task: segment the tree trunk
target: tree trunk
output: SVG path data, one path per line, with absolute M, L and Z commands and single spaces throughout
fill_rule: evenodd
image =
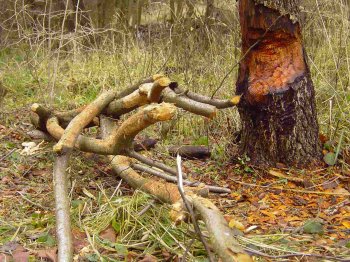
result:
M 318 161 L 321 156 L 321 149 L 319 141 L 314 89 L 302 44 L 302 38 L 300 25 L 297 20 L 298 14 L 298 0 L 240 0 L 239 5 L 240 20 L 242 35 L 242 52 L 243 58 L 240 64 L 238 79 L 236 85 L 236 94 L 243 95 L 239 107 L 239 111 L 242 122 L 241 153 L 249 156 L 253 164 L 265 166 L 280 163 L 295 166 L 305 166 Z

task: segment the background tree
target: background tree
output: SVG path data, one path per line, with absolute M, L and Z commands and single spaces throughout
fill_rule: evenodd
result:
M 264 1 L 260 0 L 240 0 L 239 5 L 240 22 L 242 35 L 242 52 L 243 58 L 240 64 L 238 79 L 236 85 L 237 94 L 242 94 L 243 98 L 239 110 L 242 122 L 241 151 L 249 156 L 253 163 L 263 165 L 272 165 L 280 162 L 289 165 L 303 166 L 320 159 L 321 153 L 320 145 L 318 136 L 319 130 L 317 121 L 314 89 L 306 59 L 298 16 L 299 0 Z

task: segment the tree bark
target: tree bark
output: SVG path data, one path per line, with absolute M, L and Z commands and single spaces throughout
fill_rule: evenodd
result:
M 295 166 L 305 166 L 319 160 L 321 156 L 321 149 L 318 137 L 318 127 L 315 100 L 315 93 L 302 43 L 301 29 L 298 20 L 298 0 L 265 1 L 261 0 L 240 0 L 239 5 L 240 20 L 242 35 L 242 51 L 243 57 L 240 64 L 238 79 L 236 85 L 236 93 L 243 96 L 238 107 L 242 122 L 241 153 L 248 155 L 253 164 L 265 166 L 280 163 Z

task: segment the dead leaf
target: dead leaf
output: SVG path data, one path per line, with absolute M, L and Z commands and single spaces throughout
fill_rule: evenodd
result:
M 341 187 L 336 188 L 338 189 L 333 190 L 333 193 L 346 196 L 350 195 L 349 191 L 348 191 L 345 189 Z
M 20 262 L 28 262 L 29 260 L 29 251 L 27 251 L 24 247 L 20 246 L 13 252 L 12 257 L 13 261 Z
M 342 224 L 344 226 L 348 229 L 350 229 L 350 221 L 343 221 Z
M 139 261 L 142 262 L 156 262 L 158 261 L 156 257 L 152 256 L 153 255 L 146 254 L 144 258 L 141 260 Z
M 231 219 L 229 223 L 229 227 L 233 229 L 234 228 L 238 229 L 242 231 L 246 230 L 245 229 L 244 225 L 240 222 L 234 219 Z
M 73 243 L 74 251 L 75 253 L 79 253 L 84 247 L 89 246 L 89 242 L 87 241 L 86 234 L 82 232 L 75 228 L 72 231 L 73 239 Z
M 113 243 L 116 242 L 116 237 L 117 239 L 116 233 L 113 227 L 111 226 L 108 227 L 99 234 L 99 235 L 102 239 L 107 240 Z
M 49 261 L 56 262 L 57 260 L 57 248 L 50 248 L 52 249 L 39 250 L 35 251 L 35 255 L 39 258 L 44 259 L 48 259 Z

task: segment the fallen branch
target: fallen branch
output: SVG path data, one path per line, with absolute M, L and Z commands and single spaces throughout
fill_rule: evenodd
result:
M 72 150 L 79 135 L 86 126 L 114 99 L 117 93 L 114 89 L 101 94 L 97 99 L 96 99 L 91 103 L 84 108 L 82 112 L 77 115 L 69 124 L 65 130 L 62 136 L 58 142 L 53 148 L 54 152 L 59 153 Z
M 186 197 L 183 185 L 182 170 L 181 163 L 181 159 L 180 155 L 177 155 L 177 183 L 179 192 L 186 208 L 190 215 L 195 231 L 203 244 L 208 255 L 209 261 L 212 262 L 214 261 L 208 245 L 203 235 L 197 222 L 196 217 L 191 205 L 190 204 Z
M 179 95 L 184 95 L 193 100 L 198 102 L 215 106 L 218 109 L 223 109 L 232 107 L 237 105 L 240 101 L 241 96 L 235 96 L 230 99 L 220 99 L 212 98 L 202 95 L 186 90 L 185 91 L 178 87 L 174 91 Z
M 212 243 L 215 251 L 224 261 L 252 261 L 250 257 L 244 251 L 233 238 L 234 235 L 232 231 L 228 226 L 226 221 L 217 208 L 212 202 L 199 196 L 193 190 L 188 189 L 189 198 L 196 209 L 200 213 L 203 218 L 210 233 L 214 230 L 214 235 L 212 239 Z M 154 196 L 164 202 L 171 203 L 179 207 L 180 194 L 175 185 L 168 183 L 162 183 L 154 180 L 141 177 L 131 166 L 132 165 L 131 160 L 127 157 L 118 155 L 120 156 L 109 156 L 113 170 L 124 180 L 135 189 L 140 189 Z M 115 124 L 106 118 L 101 118 L 101 129 L 103 137 L 110 135 L 113 129 Z M 177 218 L 183 219 L 184 215 L 180 214 L 181 210 L 177 210 Z
M 139 164 L 135 163 L 134 163 L 130 166 L 134 169 L 138 171 L 145 172 L 147 173 L 158 177 L 174 183 L 177 183 L 177 178 L 173 176 L 168 175 L 155 169 Z M 184 179 L 183 184 L 190 187 L 199 187 L 202 185 L 210 191 L 208 192 L 217 193 L 231 193 L 231 190 L 227 188 L 205 185 L 197 181 L 191 181 L 185 180 Z
M 206 146 L 198 146 L 185 145 L 181 146 L 173 146 L 168 149 L 168 151 L 171 156 L 175 156 L 178 154 L 182 157 L 188 159 L 203 159 L 207 158 L 211 156 L 211 153 L 208 147 Z
M 141 84 L 138 88 L 131 93 L 125 96 L 111 102 L 107 107 L 105 111 L 106 114 L 117 118 L 126 113 L 130 112 L 139 107 L 143 105 L 148 104 L 155 102 L 157 103 L 160 102 L 160 95 L 164 88 L 166 88 L 171 82 L 169 78 L 161 76 L 153 82 Z
M 168 88 L 165 88 L 162 94 L 163 96 L 162 100 L 165 102 L 172 103 L 176 105 L 178 107 L 195 114 L 207 117 L 207 118 L 211 119 L 215 117 L 217 113 L 217 111 L 216 107 L 211 105 L 198 102 L 190 99 L 190 98 L 176 94 L 171 88 L 167 87 Z
M 144 156 L 143 155 L 132 150 L 129 151 L 125 154 L 130 157 L 134 158 L 139 161 L 150 166 L 158 168 L 174 176 L 176 176 L 177 172 L 176 169 L 170 167 L 162 163 L 151 159 Z
M 146 150 L 147 151 L 153 148 L 154 148 L 158 141 L 158 140 L 150 138 L 146 138 L 142 140 L 142 141 L 134 143 L 134 147 L 133 145 L 134 151 L 138 152 Z
M 70 205 L 68 197 L 68 182 L 66 177 L 65 172 L 68 166 L 69 157 L 69 153 L 67 154 L 57 156 L 54 165 L 53 170 L 54 194 L 55 198 L 56 218 L 56 228 L 58 247 L 58 261 L 63 262 L 69 262 L 73 260 L 73 246 L 71 230 L 70 215 Z

